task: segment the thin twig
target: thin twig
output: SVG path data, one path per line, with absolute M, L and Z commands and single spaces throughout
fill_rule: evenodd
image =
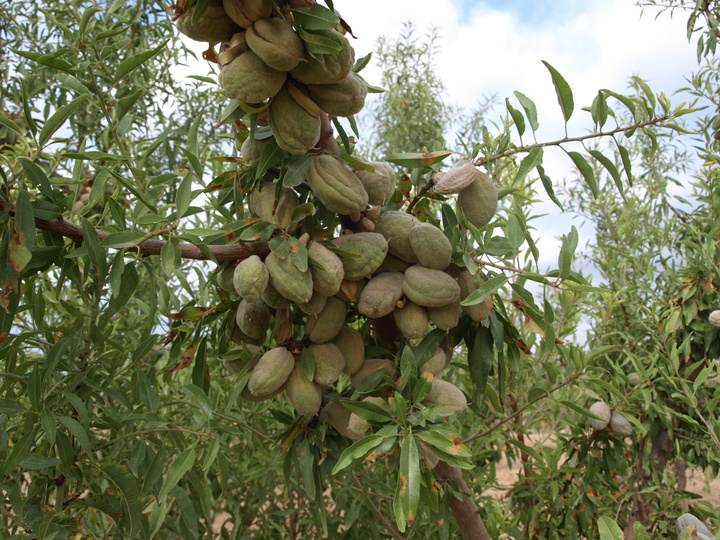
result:
M 176 432 L 192 434 L 198 437 L 205 437 L 214 439 L 215 435 L 199 432 L 184 428 L 154 428 L 123 434 L 118 436 L 100 445 L 97 449 L 101 449 L 111 445 L 125 438 L 135 436 L 146 435 L 154 433 L 169 433 Z
M 369 490 L 364 490 L 361 488 L 347 484 L 347 483 L 337 480 L 333 482 L 343 487 L 350 489 L 359 493 L 366 493 L 371 495 L 375 497 L 391 501 L 393 501 L 394 497 L 376 492 Z
M 528 152 L 534 149 L 551 146 L 559 146 L 566 143 L 573 142 L 582 142 L 590 139 L 609 136 L 619 133 L 623 133 L 632 130 L 640 129 L 645 127 L 663 122 L 669 119 L 668 115 L 662 117 L 653 119 L 629 126 L 621 127 L 608 131 L 603 131 L 575 137 L 566 137 L 553 141 L 532 144 L 509 149 L 499 154 L 477 159 L 474 163 L 477 167 L 521 152 Z
M 378 507 L 373 504 L 372 500 L 368 496 L 367 498 L 367 491 L 365 499 L 367 503 L 375 513 L 386 528 L 389 533 L 395 538 L 399 540 L 406 540 L 400 533 L 388 520 L 382 511 Z
M 499 427 L 512 420 L 517 416 L 523 413 L 523 412 L 542 398 L 538 398 L 538 399 L 527 404 L 517 410 L 516 412 L 500 421 L 485 431 L 481 433 L 472 436 L 463 441 L 463 444 L 467 444 L 477 439 L 487 436 Z M 585 373 L 583 371 L 573 376 L 552 388 L 547 392 L 547 396 L 566 386 L 577 379 Z

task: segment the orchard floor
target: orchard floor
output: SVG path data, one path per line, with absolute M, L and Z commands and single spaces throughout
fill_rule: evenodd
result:
M 694 470 L 688 469 L 687 474 L 687 491 L 699 495 L 714 508 L 720 511 L 720 477 L 712 478 L 707 475 L 701 470 Z M 521 470 L 521 464 L 517 462 L 510 465 L 504 456 L 500 463 L 497 464 L 496 471 L 499 488 L 489 489 L 483 492 L 484 495 L 489 495 L 501 498 L 505 496 L 517 480 Z M 552 444 L 548 437 L 540 434 L 530 438 L 527 444 L 531 444 L 538 440 L 542 440 L 543 444 Z

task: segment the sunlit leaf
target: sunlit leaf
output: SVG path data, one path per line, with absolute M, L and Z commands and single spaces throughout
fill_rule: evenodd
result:
M 566 123 L 569 120 L 573 113 L 574 107 L 574 101 L 572 91 L 569 85 L 559 72 L 547 62 L 543 60 L 543 63 L 551 73 L 552 80 L 555 87 L 556 94 Z

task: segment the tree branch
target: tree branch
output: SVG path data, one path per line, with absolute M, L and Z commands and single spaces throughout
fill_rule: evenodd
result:
M 454 494 L 448 493 L 448 503 L 458 524 L 464 540 L 491 540 L 489 535 L 479 514 L 478 508 L 475 502 L 471 496 L 471 491 L 464 479 L 460 470 L 449 465 L 440 460 L 433 470 L 437 479 L 446 484 L 451 481 L 456 482 L 462 493 L 462 498 L 458 499 Z
M 553 141 L 538 143 L 512 148 L 498 154 L 478 159 L 474 162 L 475 166 L 479 166 L 522 152 L 528 152 L 534 149 L 551 146 L 559 146 L 566 143 L 573 142 L 582 142 L 590 139 L 615 135 L 615 134 L 643 128 L 649 126 L 661 123 L 669 119 L 668 115 L 635 124 L 631 126 L 620 127 L 613 130 L 603 132 L 603 131 L 598 132 L 576 137 L 566 137 Z
M 257 245 L 240 242 L 235 244 L 225 245 L 208 245 L 207 249 L 215 258 L 219 262 L 233 261 L 247 258 L 253 255 L 263 255 L 268 253 L 269 249 L 266 244 Z M 35 224 L 38 229 L 45 230 L 77 241 L 83 238 L 83 231 L 81 226 L 60 218 L 49 220 L 35 218 Z M 144 255 L 159 255 L 166 241 L 154 239 L 149 239 L 127 250 L 138 252 Z M 195 245 L 183 242 L 178 245 L 183 258 L 199 260 L 212 260 L 205 252 Z M 7 211 L 14 217 L 14 209 L 13 205 L 0 200 L 0 211 Z M 108 236 L 107 232 L 96 229 L 98 239 L 102 240 Z

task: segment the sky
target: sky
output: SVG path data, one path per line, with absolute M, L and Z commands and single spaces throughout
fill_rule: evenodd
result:
M 635 75 L 647 80 L 655 92 L 664 91 L 676 104 L 689 98 L 671 95 L 675 90 L 687 85 L 686 81 L 698 67 L 694 43 L 689 43 L 686 36 L 686 14 L 638 8 L 633 0 L 362 0 L 334 0 L 335 7 L 350 25 L 357 39 L 352 41 L 358 58 L 372 52 L 379 36 L 395 36 L 405 21 L 413 21 L 420 36 L 432 26 L 437 30 L 439 51 L 435 59 L 436 71 L 446 88 L 446 101 L 470 110 L 486 96 L 495 95 L 502 105 L 507 96 L 516 108 L 520 108 L 512 94 L 517 89 L 535 101 L 539 112 L 538 140 L 553 140 L 564 135 L 562 117 L 550 75 L 541 60 L 547 61 L 565 77 L 574 92 L 575 112 L 569 123 L 569 132 L 577 136 L 592 128 L 590 114 L 579 109 L 590 104 L 600 88 L 626 92 L 629 77 Z M 547 202 L 537 207 L 537 214 L 548 214 L 534 224 L 542 233 L 539 244 L 541 256 L 540 269 L 556 267 L 560 236 L 569 232 L 572 216 L 563 215 L 554 204 Z M 558 180 L 571 173 L 572 165 L 561 150 L 545 152 L 545 166 L 551 177 Z M 372 61 L 362 75 L 372 84 L 380 84 L 380 69 Z M 592 237 L 592 229 L 575 219 L 581 234 L 581 246 Z
M 571 86 L 575 100 L 575 112 L 568 126 L 572 135 L 583 134 L 592 127 L 589 114 L 580 109 L 590 105 L 599 88 L 625 92 L 629 76 L 637 75 L 648 81 L 655 92 L 664 91 L 676 104 L 688 98 L 672 95 L 698 68 L 694 43 L 689 43 L 685 34 L 686 14 L 663 12 L 648 8 L 644 11 L 628 0 L 334 0 L 335 8 L 350 26 L 356 39 L 351 41 L 358 58 L 372 52 L 380 36 L 395 37 L 406 21 L 413 21 L 419 36 L 434 26 L 438 36 L 438 52 L 435 58 L 436 72 L 445 85 L 447 102 L 470 110 L 487 96 L 495 95 L 501 105 L 508 96 L 516 108 L 520 108 L 512 93 L 517 89 L 536 102 L 539 114 L 538 140 L 553 140 L 564 135 L 562 117 L 550 76 L 542 61 L 547 61 L 561 73 Z M 538 213 L 549 214 L 537 226 L 542 228 L 541 246 L 541 269 L 556 265 L 559 248 L 557 237 L 570 231 L 568 220 L 552 202 L 538 207 Z M 560 179 L 571 173 L 571 164 L 561 150 L 545 152 L 545 167 L 552 178 Z M 380 68 L 372 61 L 362 74 L 370 84 L 380 85 Z M 593 232 L 581 230 L 581 245 Z M 202 44 L 187 43 L 199 52 L 204 48 Z

